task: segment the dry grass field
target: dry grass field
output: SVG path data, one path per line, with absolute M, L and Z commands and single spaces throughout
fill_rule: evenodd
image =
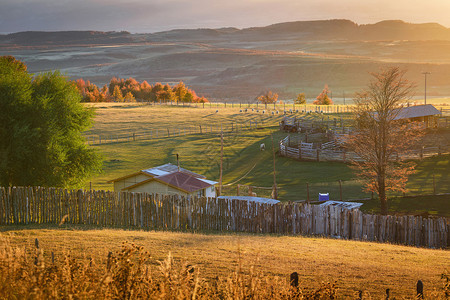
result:
M 68 256 L 78 261 L 88 262 L 92 258 L 96 264 L 106 265 L 108 251 L 118 252 L 124 240 L 142 247 L 150 253 L 150 264 L 155 265 L 167 258 L 169 251 L 176 262 L 187 262 L 193 265 L 198 272 L 200 277 L 208 281 L 218 276 L 226 278 L 239 268 L 246 274 L 253 272 L 273 281 L 276 276 L 283 282 L 288 282 L 289 274 L 295 271 L 300 274 L 300 286 L 307 290 L 318 289 L 321 282 L 336 282 L 339 298 L 351 298 L 360 290 L 364 290 L 364 299 L 381 299 L 388 287 L 391 291 L 391 295 L 397 299 L 413 299 L 417 279 L 423 281 L 427 298 L 435 291 L 442 291 L 441 273 L 450 272 L 450 255 L 448 250 L 434 250 L 384 244 L 326 239 L 315 237 L 267 236 L 240 234 L 219 235 L 164 232 L 152 232 L 100 229 L 85 227 L 6 227 L 0 228 L 0 238 L 3 244 L 26 249 L 27 253 L 34 254 L 35 238 L 39 239 L 40 248 L 44 250 L 44 258 L 48 262 L 53 251 L 57 262 Z

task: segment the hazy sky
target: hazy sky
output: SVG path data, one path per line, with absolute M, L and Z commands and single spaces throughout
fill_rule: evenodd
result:
M 382 20 L 393 19 L 416 23 L 436 22 L 450 28 L 450 0 L 185 0 L 70 0 L 0 0 L 0 32 L 4 33 L 31 30 L 43 30 L 47 31 L 64 30 L 99 30 L 103 31 L 120 30 L 126 30 L 132 32 L 152 32 L 178 28 L 190 28 L 247 27 L 268 25 L 281 22 L 302 20 L 349 19 L 360 24 L 374 23 Z

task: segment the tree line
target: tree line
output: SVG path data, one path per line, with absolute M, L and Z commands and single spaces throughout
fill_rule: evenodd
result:
M 137 101 L 154 102 L 170 102 L 203 103 L 210 102 L 204 97 L 198 96 L 195 91 L 189 88 L 181 81 L 174 86 L 167 84 L 163 84 L 158 82 L 151 86 L 146 80 L 140 82 L 133 78 L 124 79 L 113 77 L 108 84 L 100 88 L 89 80 L 77 79 L 75 83 L 82 97 L 82 102 L 133 102 Z
M 265 104 L 281 103 L 281 100 L 278 100 L 278 94 L 269 90 L 261 93 L 256 99 L 258 102 Z M 331 92 L 327 84 L 322 91 L 316 98 L 317 99 L 313 101 L 313 105 L 332 105 L 333 101 L 329 95 Z M 306 104 L 306 97 L 305 93 L 300 93 L 293 99 L 295 104 Z

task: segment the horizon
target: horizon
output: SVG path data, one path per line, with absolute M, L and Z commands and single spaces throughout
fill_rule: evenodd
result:
M 63 30 L 29 30 L 10 32 L 0 32 L 0 35 L 5 35 L 18 33 L 25 32 L 71 32 L 69 31 L 78 32 L 122 32 L 120 31 L 128 32 L 131 34 L 152 34 L 169 31 L 176 30 L 190 30 L 213 29 L 217 29 L 215 30 L 230 28 L 234 28 L 240 30 L 248 29 L 253 28 L 265 27 L 278 24 L 294 23 L 301 22 L 316 22 L 335 21 L 339 20 L 344 21 L 349 21 L 354 23 L 359 26 L 369 25 L 373 25 L 384 22 L 402 22 L 406 24 L 422 25 L 431 24 L 436 24 L 442 26 L 447 29 L 450 29 L 450 28 L 436 22 L 428 22 L 418 23 L 408 22 L 404 20 L 394 19 L 390 19 L 382 20 L 372 23 L 358 23 L 353 20 L 349 19 L 318 19 L 314 20 L 304 20 L 290 21 L 274 23 L 267 24 L 259 26 L 241 27 L 234 26 L 220 27 L 195 27 L 177 28 L 173 28 L 165 30 L 148 32 L 134 32 L 126 30 L 97 30 L 91 29 L 77 30 L 73 29 Z
M 407 23 L 421 24 L 426 23 L 437 23 L 447 28 L 450 28 L 450 21 L 445 13 L 450 10 L 450 2 L 443 0 L 430 0 L 425 3 L 417 3 L 412 6 L 408 0 L 400 0 L 394 3 L 387 0 L 374 1 L 370 0 L 363 3 L 357 0 L 344 0 L 337 3 L 330 0 L 306 0 L 299 3 L 293 0 L 248 0 L 244 1 L 232 0 L 225 3 L 216 1 L 197 0 L 186 3 L 180 0 L 153 0 L 149 1 L 141 0 L 135 0 L 131 3 L 124 0 L 114 0 L 110 1 L 102 0 L 82 0 L 75 2 L 59 2 L 51 0 L 41 0 L 37 2 L 32 0 L 4 0 L 0 14 L 0 26 L 3 34 L 27 31 L 127 31 L 133 33 L 151 33 L 179 29 L 222 28 L 234 27 L 239 29 L 253 27 L 261 27 L 279 23 L 306 21 L 341 19 L 351 20 L 359 25 L 372 24 L 387 20 L 401 20 Z

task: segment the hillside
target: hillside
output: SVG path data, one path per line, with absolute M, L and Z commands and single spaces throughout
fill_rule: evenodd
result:
M 349 20 L 321 20 L 317 21 L 301 21 L 280 23 L 262 27 L 255 27 L 240 29 L 234 28 L 202 29 L 181 29 L 145 34 L 131 34 L 125 31 L 119 32 L 79 31 L 44 32 L 35 31 L 21 32 L 4 35 L 0 35 L 0 45 L 33 46 L 43 45 L 92 44 L 131 43 L 165 41 L 200 41 L 237 39 L 242 41 L 263 40 L 267 41 L 289 39 L 300 39 L 306 41 L 329 40 L 407 40 L 411 41 L 418 40 L 450 40 L 450 29 L 436 23 L 414 24 L 397 20 L 384 21 L 373 24 L 359 25 Z
M 360 25 L 347 20 L 290 22 L 250 28 L 186 29 L 144 34 L 133 34 L 126 32 L 69 31 L 65 32 L 25 32 L 0 35 L 0 55 L 14 55 L 27 64 L 31 72 L 40 72 L 58 69 L 73 79 L 82 78 L 103 86 L 114 76 L 123 78 L 134 77 L 139 81 L 176 83 L 181 80 L 197 91 L 199 95 L 218 100 L 254 102 L 255 97 L 263 90 L 271 89 L 279 94 L 281 99 L 292 99 L 298 92 L 305 92 L 308 98 L 315 98 L 326 83 L 338 99 L 345 93 L 349 97 L 366 85 L 370 77 L 369 73 L 385 66 L 397 65 L 408 70 L 407 79 L 417 83 L 416 96 L 423 95 L 423 71 L 431 72 L 427 92 L 429 97 L 450 95 L 448 80 L 450 76 L 450 30 L 438 24 L 413 24 L 400 21 L 385 21 L 374 24 Z

